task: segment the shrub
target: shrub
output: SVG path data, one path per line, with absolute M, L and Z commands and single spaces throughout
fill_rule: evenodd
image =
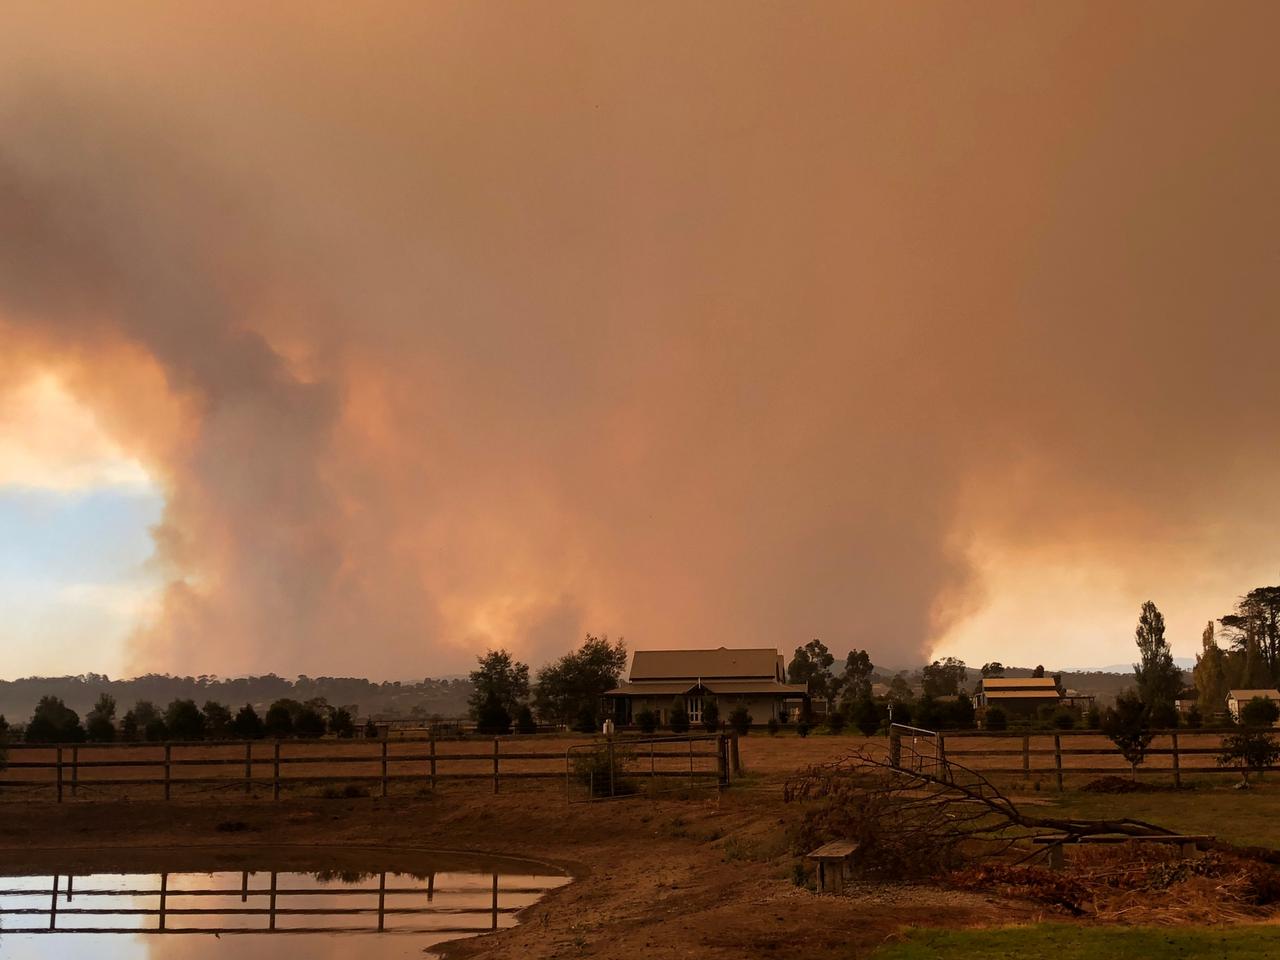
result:
M 728 717 L 728 722 L 731 728 L 738 734 L 742 736 L 748 736 L 752 722 L 750 714 L 745 705 L 739 703 L 730 713 Z
M 1053 726 L 1057 729 L 1066 730 L 1074 729 L 1076 722 L 1076 718 L 1073 712 L 1064 708 L 1059 708 L 1053 716 L 1052 721 Z
M 1217 758 L 1220 766 L 1234 765 L 1240 768 L 1243 779 L 1247 783 L 1249 770 L 1257 770 L 1260 778 L 1265 767 L 1274 765 L 1280 754 L 1280 742 L 1261 726 L 1245 726 L 1238 732 L 1224 736 L 1222 742 L 1223 753 Z
M 1088 729 L 1099 729 L 1102 721 L 1102 712 L 1096 704 L 1091 704 L 1085 714 L 1085 724 Z
M 574 750 L 571 767 L 575 781 L 587 788 L 592 796 L 616 796 L 636 793 L 636 785 L 628 776 L 635 760 L 634 753 L 616 741 L 592 749 Z
M 1179 715 L 1175 705 L 1170 702 L 1161 702 L 1152 706 L 1150 713 L 1150 721 L 1152 726 L 1159 729 L 1169 729 L 1176 728 L 1179 723 Z
M 1004 711 L 998 707 L 991 707 L 986 712 L 984 720 L 984 725 L 985 729 L 993 731 L 1003 731 L 1007 729 L 1008 725 L 1008 718 Z
M 146 741 L 151 742 L 161 742 L 170 739 L 169 731 L 167 725 L 162 717 L 156 716 L 149 720 L 144 729 L 143 734 Z
M 532 734 L 537 732 L 537 725 L 535 721 L 531 710 L 528 704 L 521 704 L 516 712 L 515 725 L 516 732 L 523 734 Z
M 683 697 L 677 697 L 673 702 L 669 717 L 669 725 L 672 732 L 679 734 L 687 733 L 690 728 L 690 721 Z
M 843 730 L 845 725 L 846 719 L 843 713 L 838 710 L 834 710 L 826 717 L 826 725 L 830 734 L 835 735 L 839 735 Z
M 573 726 L 573 728 L 576 732 L 590 734 L 598 732 L 599 727 L 595 709 L 587 704 L 583 704 L 580 708 Z
M 1112 741 L 1131 765 L 1131 774 L 1136 780 L 1136 767 L 1145 760 L 1145 755 L 1153 737 L 1150 726 L 1150 711 L 1136 693 L 1126 692 L 1118 696 L 1114 707 L 1108 707 L 1102 718 L 1102 730 Z
M 775 736 L 779 733 L 781 725 L 778 718 L 775 716 L 771 716 L 767 723 L 767 730 L 770 736 Z
M 1185 718 L 1186 726 L 1190 728 L 1200 728 L 1203 723 L 1203 717 L 1198 706 L 1193 704 L 1188 711 Z
M 810 731 L 810 725 L 808 721 L 803 718 L 796 723 L 796 731 L 799 736 L 803 738 L 807 737 Z
M 634 721 L 638 728 L 645 734 L 652 734 L 656 731 L 658 724 L 658 718 L 654 711 L 647 708 L 635 714 Z
M 379 737 L 379 729 L 373 718 L 369 718 L 364 726 L 364 737 L 368 739 L 375 739 Z
M 870 696 L 862 696 L 855 702 L 853 710 L 853 719 L 856 726 L 863 735 L 870 736 L 874 735 L 880 727 L 881 718 L 879 709 Z
M 709 732 L 715 732 L 720 726 L 719 706 L 716 700 L 708 698 L 704 703 L 701 720 L 702 725 L 705 731 Z
M 86 725 L 86 738 L 91 742 L 113 742 L 116 736 L 116 729 L 111 719 L 102 715 L 91 713 L 88 718 Z

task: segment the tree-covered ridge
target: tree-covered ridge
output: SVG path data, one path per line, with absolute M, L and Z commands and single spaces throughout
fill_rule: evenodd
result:
M 348 677 L 299 677 L 292 681 L 275 675 L 223 679 L 213 676 L 181 677 L 153 674 L 126 680 L 112 680 L 105 676 L 91 673 L 77 676 L 25 678 L 0 682 L 0 713 L 12 719 L 30 717 L 43 696 L 54 696 L 81 716 L 88 715 L 104 694 L 123 706 L 145 701 L 165 705 L 177 700 L 191 700 L 201 704 L 210 701 L 235 705 L 252 704 L 263 716 L 271 704 L 283 698 L 303 702 L 319 699 L 353 709 L 360 716 L 464 718 L 473 685 L 466 679 L 426 679 L 415 682 L 388 681 L 380 682 Z

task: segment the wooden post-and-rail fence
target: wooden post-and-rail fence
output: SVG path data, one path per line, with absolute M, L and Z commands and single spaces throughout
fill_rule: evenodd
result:
M 1052 779 L 1058 790 L 1064 790 L 1066 777 L 1110 775 L 1129 777 L 1132 768 L 1109 738 L 1097 730 L 1019 731 L 920 731 L 930 737 L 916 736 L 917 749 L 932 751 L 927 762 L 950 760 L 985 775 L 1012 776 L 1025 780 Z M 1179 787 L 1186 776 L 1241 775 L 1239 766 L 1219 764 L 1218 759 L 1223 753 L 1222 737 L 1238 730 L 1184 728 L 1153 731 L 1153 740 L 1136 772 L 1139 777 L 1166 777 Z M 1249 769 L 1251 773 L 1280 771 L 1280 765 Z M 901 756 L 904 748 L 891 739 L 890 754 Z M 897 735 L 912 740 L 911 733 Z
M 566 765 L 566 746 L 535 749 L 530 737 L 439 741 L 433 737 L 400 739 L 209 741 L 148 743 L 6 744 L 7 764 L 0 760 L 0 800 L 113 798 L 134 787 L 157 789 L 166 801 L 200 787 L 204 792 L 222 790 L 253 796 L 256 789 L 269 790 L 274 801 L 292 787 L 358 787 L 386 798 L 396 786 L 435 790 L 445 781 L 487 781 L 496 795 L 508 783 L 525 780 L 564 781 Z M 618 738 L 618 744 L 644 744 L 647 752 L 645 776 L 728 779 L 721 762 L 693 770 L 693 742 L 705 738 L 693 736 L 660 738 Z M 600 748 L 613 741 L 595 740 Z M 723 755 L 698 752 L 698 757 Z

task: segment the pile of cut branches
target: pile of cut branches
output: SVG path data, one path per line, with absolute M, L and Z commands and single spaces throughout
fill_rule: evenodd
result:
M 1106 820 L 1040 816 L 1024 813 L 980 772 L 953 762 L 925 763 L 899 761 L 896 766 L 885 751 L 869 745 L 833 762 L 809 767 L 790 779 L 783 790 L 786 801 L 808 803 L 805 817 L 792 839 L 799 854 L 835 838 L 859 842 L 858 870 L 866 875 L 899 878 L 937 876 L 978 860 L 1006 854 L 1035 835 L 1058 835 L 1070 838 L 1103 834 L 1135 836 L 1170 835 L 1174 832 L 1141 820 L 1126 818 Z M 1039 850 L 1027 847 L 1026 860 Z

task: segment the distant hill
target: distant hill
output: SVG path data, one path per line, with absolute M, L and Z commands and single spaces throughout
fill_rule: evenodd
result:
M 128 680 L 111 680 L 99 674 L 47 678 L 32 677 L 0 682 L 0 712 L 12 723 L 28 720 L 41 696 L 52 695 L 62 698 L 67 706 L 84 716 L 102 692 L 115 696 L 119 716 L 140 700 L 149 700 L 162 709 L 174 699 L 194 699 L 199 706 L 211 699 L 235 709 L 248 702 L 261 712 L 274 701 L 284 697 L 304 701 L 321 696 L 333 706 L 354 707 L 357 716 L 409 716 L 455 718 L 465 716 L 472 687 L 467 679 L 426 679 L 415 682 L 376 682 L 358 678 L 300 676 L 292 681 L 273 675 L 227 679 L 211 677 L 177 677 L 153 674 Z

